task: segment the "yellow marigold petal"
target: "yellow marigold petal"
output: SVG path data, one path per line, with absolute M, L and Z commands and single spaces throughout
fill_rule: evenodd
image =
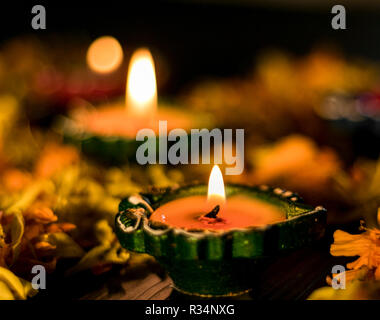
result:
M 5 268 L 0 267 L 0 282 L 3 282 L 12 292 L 17 298 L 24 299 L 26 298 L 23 285 L 22 284 L 18 277 L 9 270 Z
M 0 300 L 15 300 L 15 297 L 12 292 L 10 288 L 4 282 L 0 281 Z

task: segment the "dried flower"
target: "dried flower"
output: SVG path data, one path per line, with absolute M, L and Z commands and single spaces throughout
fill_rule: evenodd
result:
M 46 231 L 48 233 L 67 232 L 69 232 L 75 229 L 76 227 L 74 224 L 70 223 L 55 223 L 47 226 Z
M 36 250 L 49 251 L 57 249 L 55 248 L 57 247 L 53 245 L 48 242 L 44 241 L 40 241 L 35 244 L 35 248 Z
M 40 223 L 45 224 L 46 224 L 57 221 L 57 217 L 50 208 L 39 202 L 35 202 L 29 209 L 25 211 L 24 216 L 25 220 L 33 220 Z
M 331 177 L 341 170 L 341 166 L 335 153 L 331 150 L 318 148 L 312 140 L 306 137 L 298 135 L 292 135 L 284 138 L 272 145 L 254 149 L 250 153 L 250 159 L 255 169 L 252 176 L 252 180 L 259 184 L 262 183 L 275 185 L 277 184 L 285 186 L 290 189 L 303 190 L 303 194 L 307 190 L 311 191 L 313 194 L 324 189 L 329 182 Z
M 16 192 L 20 191 L 30 184 L 32 180 L 32 178 L 30 174 L 16 169 L 10 169 L 5 171 L 2 177 L 2 181 L 5 188 L 6 189 L 10 192 Z
M 39 159 L 36 165 L 35 172 L 37 176 L 47 178 L 52 176 L 64 168 L 79 161 L 79 157 L 78 153 L 76 149 L 70 146 L 63 146 L 55 144 L 48 144 L 43 150 Z

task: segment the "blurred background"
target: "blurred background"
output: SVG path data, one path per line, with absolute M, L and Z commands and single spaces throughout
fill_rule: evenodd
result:
M 155 60 L 159 101 L 197 115 L 210 114 L 215 128 L 245 128 L 245 170 L 243 175 L 225 177 L 226 181 L 279 186 L 299 193 L 307 203 L 326 206 L 331 228 L 343 226 L 357 232 L 360 219 L 365 219 L 368 226 L 378 227 L 378 209 L 380 205 L 380 43 L 380 1 L 340 1 L 346 8 L 346 30 L 332 30 L 331 1 L 223 0 L 195 1 L 151 1 L 121 2 L 112 0 L 101 2 L 68 0 L 64 2 L 38 2 L 46 8 L 46 30 L 32 30 L 31 25 L 33 2 L 6 3 L 0 23 L 0 172 L 1 179 L 0 206 L 6 214 L 0 216 L 4 231 L 4 249 L 0 248 L 0 266 L 12 266 L 12 271 L 23 277 L 30 265 L 39 261 L 49 267 L 53 275 L 62 258 L 66 259 L 57 278 L 69 270 L 71 275 L 87 269 L 96 274 L 105 274 L 115 265 L 140 260 L 118 248 L 112 229 L 114 216 L 121 198 L 152 186 L 165 187 L 197 181 L 207 182 L 210 166 L 148 167 L 136 166 L 130 163 L 110 166 L 99 163 L 76 148 L 65 144 L 61 133 L 56 130 L 57 120 L 70 115 L 77 107 L 105 105 L 124 98 L 128 63 L 133 52 L 140 47 L 149 47 Z M 105 73 L 97 73 L 86 58 L 91 44 L 104 34 L 116 38 L 122 47 L 122 59 L 117 67 Z M 106 258 L 88 260 L 87 254 L 102 245 L 98 232 L 107 232 L 114 247 L 103 249 L 114 252 Z M 14 236 L 8 232 L 15 225 L 26 231 Z M 24 221 L 6 218 L 22 211 Z M 11 263 L 16 255 L 19 263 Z M 35 184 L 43 178 L 44 184 Z
M 22 5 L 7 3 L 7 14 L 1 22 L 1 39 L 3 43 L 12 38 L 23 35 L 35 37 L 42 41 L 52 41 L 67 49 L 71 43 L 63 40 L 69 38 L 72 42 L 76 40 L 75 47 L 82 46 L 84 50 L 97 37 L 109 34 L 119 39 L 124 47 L 129 51 L 136 47 L 147 46 L 170 61 L 170 76 L 165 83 L 159 83 L 164 93 L 177 93 L 183 86 L 207 76 L 220 77 L 239 75 L 246 75 L 254 66 L 257 55 L 267 48 L 278 48 L 298 56 L 307 54 L 318 45 L 329 45 L 338 47 L 346 56 L 377 59 L 380 53 L 376 38 L 380 28 L 378 21 L 380 6 L 376 1 L 344 1 L 339 3 L 347 6 L 347 30 L 336 31 L 331 28 L 331 9 L 333 4 L 328 1 L 266 1 L 254 0 L 232 1 L 210 1 L 139 1 L 124 3 L 110 0 L 106 3 L 85 1 L 77 2 L 68 0 L 65 4 L 55 3 L 46 3 L 47 15 L 47 30 L 33 30 L 30 25 L 32 4 L 24 2 Z

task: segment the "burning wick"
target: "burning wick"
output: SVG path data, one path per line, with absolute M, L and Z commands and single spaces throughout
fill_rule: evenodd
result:
M 209 218 L 215 218 L 213 219 L 217 218 L 217 214 L 218 214 L 220 209 L 220 205 L 216 205 L 214 209 L 205 215 L 203 216 Z
M 198 218 L 202 221 L 206 221 L 208 223 L 212 223 L 221 222 L 224 220 L 217 216 L 220 210 L 221 206 L 225 204 L 226 200 L 225 193 L 224 183 L 222 174 L 218 165 L 214 165 L 210 175 L 209 181 L 208 188 L 207 200 L 208 204 L 213 206 L 213 209 L 208 213 Z M 213 219 L 211 221 L 207 219 Z

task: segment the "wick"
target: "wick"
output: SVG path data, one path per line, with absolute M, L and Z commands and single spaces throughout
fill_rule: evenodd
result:
M 217 218 L 217 214 L 219 213 L 220 207 L 219 205 L 216 205 L 214 209 L 205 215 L 204 216 L 204 217 L 211 218 Z

